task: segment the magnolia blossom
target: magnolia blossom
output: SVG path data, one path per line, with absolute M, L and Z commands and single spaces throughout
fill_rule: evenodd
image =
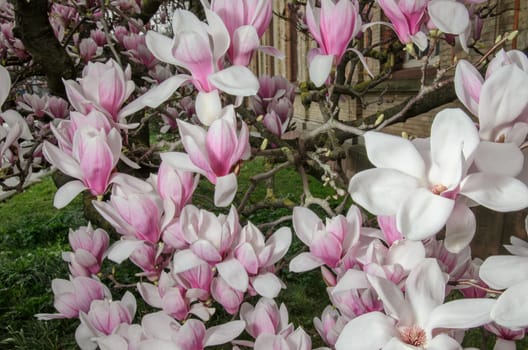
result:
M 283 56 L 279 51 L 272 47 L 266 46 L 265 47 L 259 46 L 259 40 L 267 29 L 272 19 L 272 8 L 273 2 L 269 0 L 211 0 L 210 9 L 218 15 L 224 23 L 230 36 L 230 43 L 229 48 L 226 54 L 232 64 L 245 66 L 249 65 L 254 51 L 258 49 L 270 54 L 281 57 Z
M 292 328 L 275 335 L 263 333 L 255 340 L 254 349 L 257 350 L 266 350 L 270 349 L 277 350 L 311 350 L 312 346 L 310 336 L 301 328 L 297 328 L 294 332 Z
M 224 68 L 223 63 L 223 58 L 229 48 L 230 42 L 229 34 L 226 27 L 218 15 L 206 8 L 205 13 L 209 24 L 202 23 L 192 12 L 179 9 L 174 12 L 172 21 L 174 38 L 172 39 L 153 31 L 147 32 L 146 43 L 150 50 L 160 61 L 179 66 L 187 70 L 190 74 L 179 74 L 167 79 L 152 89 L 125 108 L 124 115 L 128 115 L 137 111 L 146 106 L 155 108 L 165 101 L 186 81 L 191 81 L 199 92 L 196 101 L 196 108 L 197 116 L 203 124 L 208 125 L 220 116 L 221 104 L 218 90 L 237 96 L 246 96 L 255 95 L 258 90 L 258 81 L 251 71 L 244 66 L 236 65 Z
M 142 327 L 147 339 L 141 342 L 138 347 L 139 350 L 150 350 L 154 349 L 175 350 L 202 350 L 206 347 L 218 345 L 229 342 L 238 336 L 244 330 L 245 324 L 243 321 L 232 321 L 216 326 L 207 329 L 201 321 L 194 319 L 189 319 L 182 326 L 171 317 L 162 312 L 147 314 L 142 321 Z
M 483 325 L 490 321 L 490 311 L 496 300 L 488 299 L 463 299 L 444 303 L 445 294 L 446 278 L 434 259 L 426 259 L 412 270 L 405 282 L 405 292 L 400 291 L 400 287 L 389 281 L 379 277 L 369 276 L 369 280 L 379 297 L 383 302 L 385 313 L 379 312 L 366 313 L 348 322 L 341 333 L 336 343 L 336 350 L 353 349 L 380 349 L 403 350 L 412 348 L 427 349 L 461 349 L 459 343 L 445 332 L 446 329 L 463 329 Z
M 247 272 L 250 277 L 250 286 L 260 295 L 270 298 L 275 298 L 284 286 L 282 282 L 274 273 L 274 265 L 285 256 L 290 246 L 292 239 L 291 229 L 284 227 L 278 230 L 265 241 L 265 237 L 256 226 L 249 222 L 241 231 L 238 243 L 234 250 L 234 255 L 237 260 L 242 263 Z
M 263 76 L 259 78 L 260 87 L 257 95 L 251 98 L 251 107 L 256 114 L 264 116 L 262 122 L 267 129 L 274 134 L 280 136 L 285 133 L 289 126 L 293 115 L 293 107 L 295 96 L 295 85 L 283 77 L 279 76 Z
M 115 123 L 122 123 L 122 118 L 120 111 L 122 106 L 134 90 L 135 85 L 131 79 L 131 71 L 129 66 L 124 71 L 115 60 L 111 59 L 104 63 L 97 62 L 95 63 L 89 62 L 83 70 L 82 78 L 78 79 L 78 82 L 71 80 L 64 81 L 67 95 L 70 102 L 75 110 L 84 114 L 88 114 L 93 108 L 105 113 L 109 119 Z
M 323 311 L 321 318 L 313 318 L 314 326 L 318 333 L 327 345 L 334 347 L 337 340 L 344 327 L 348 321 L 345 317 L 341 316 L 337 310 L 332 306 L 328 305 Z
M 200 318 L 204 321 L 208 321 L 210 317 L 213 313 L 214 309 L 208 308 L 203 304 L 199 302 L 193 303 L 198 297 L 203 296 L 203 291 L 194 289 L 187 289 L 179 284 L 175 278 L 168 273 L 162 271 L 157 286 L 149 283 L 138 283 L 138 290 L 145 302 L 154 307 L 159 308 L 169 315 L 180 321 L 185 320 L 189 314 L 193 314 Z
M 80 312 L 79 316 L 81 323 L 78 327 L 75 333 L 75 338 L 77 343 L 82 350 L 95 350 L 97 347 L 95 340 L 99 337 L 104 337 L 113 334 L 121 324 L 131 324 L 136 311 L 136 300 L 132 293 L 127 291 L 120 301 L 108 299 L 100 300 L 94 300 L 91 304 L 88 312 Z
M 246 322 L 246 331 L 255 339 L 264 334 L 270 334 L 275 335 L 288 328 L 294 327 L 288 322 L 289 315 L 285 305 L 281 304 L 279 308 L 273 299 L 264 298 L 260 298 L 254 307 L 247 302 L 242 305 L 240 309 L 240 319 Z
M 401 43 L 406 44 L 416 44 L 419 49 L 423 52 L 427 47 L 427 37 L 422 30 L 422 27 L 427 18 L 426 14 L 427 10 L 428 0 L 409 1 L 407 0 L 378 0 L 378 3 L 385 14 L 392 24 L 392 27 L 397 35 Z
M 446 225 L 446 246 L 450 251 L 458 252 L 468 245 L 474 234 L 476 225 L 474 215 L 468 207 L 467 199 L 497 211 L 512 211 L 522 209 L 528 206 L 528 187 L 508 174 L 515 169 L 521 170 L 519 164 L 523 160 L 518 158 L 501 160 L 505 168 L 500 175 L 492 171 L 468 173 L 480 142 L 477 129 L 467 115 L 458 109 L 447 109 L 437 114 L 432 126 L 430 140 L 417 140 L 413 142 L 399 137 L 375 132 L 366 132 L 365 139 L 368 158 L 377 168 L 358 173 L 350 181 L 349 190 L 354 201 L 376 215 L 396 215 L 396 225 L 399 232 L 409 239 L 420 240 L 433 236 Z M 497 153 L 507 158 L 507 153 L 494 152 L 490 154 L 482 153 L 480 159 L 489 166 L 482 166 L 483 171 L 490 168 Z
M 339 0 L 335 4 L 333 0 L 321 0 L 321 9 L 314 8 L 311 1 L 307 1 L 306 12 L 306 22 L 310 32 L 320 47 L 309 52 L 309 70 L 310 78 L 316 86 L 321 86 L 327 79 L 331 71 L 332 66 L 339 63 L 347 49 L 350 42 L 361 30 L 361 18 L 359 14 L 359 5 L 357 0 Z
M 174 216 L 175 208 L 170 200 L 162 200 L 156 192 L 151 184 L 128 175 L 121 174 L 115 178 L 109 202 L 94 201 L 93 205 L 102 216 L 123 236 L 121 240 L 113 244 L 108 253 L 109 260 L 121 263 L 145 242 L 155 245 L 159 242 L 163 231 L 170 223 Z M 154 262 L 160 253 L 155 247 L 156 252 L 149 261 Z
M 309 247 L 310 252 L 305 252 L 300 254 L 290 261 L 290 271 L 299 272 L 307 271 L 320 266 L 324 264 L 332 268 L 336 268 L 343 264 L 345 268 L 350 267 L 353 262 L 357 250 L 360 237 L 362 218 L 358 208 L 352 205 L 346 216 L 339 215 L 331 219 L 327 219 L 326 225 L 324 225 L 317 215 L 307 208 L 299 207 L 294 208 L 293 213 L 293 224 L 295 232 L 298 237 L 303 243 Z
M 100 271 L 102 261 L 109 244 L 109 237 L 107 232 L 100 228 L 94 230 L 89 222 L 88 226 L 83 226 L 74 231 L 70 229 L 68 237 L 70 245 L 72 248 L 73 252 L 64 252 L 62 256 L 65 261 L 69 262 L 69 269 L 73 276 L 90 276 L 96 274 Z
M 40 314 L 34 315 L 41 320 L 46 320 L 62 318 L 78 318 L 80 312 L 88 312 L 93 300 L 102 300 L 107 298 L 111 298 L 110 290 L 98 280 L 82 276 L 77 277 L 70 277 L 70 280 L 56 279 L 52 280 L 52 290 L 54 294 L 54 307 L 60 313 L 56 314 Z
M 56 192 L 54 200 L 54 206 L 58 208 L 64 207 L 83 190 L 89 189 L 92 195 L 97 196 L 102 196 L 106 191 L 112 179 L 112 174 L 119 160 L 121 153 L 121 136 L 117 130 L 113 129 L 107 134 L 102 130 L 98 130 L 90 126 L 84 126 L 76 131 L 73 139 L 72 152 L 70 155 L 62 151 L 56 146 L 46 141 L 43 148 L 43 153 L 47 160 L 65 174 L 77 179 L 64 185 Z
M 238 215 L 233 207 L 232 207 L 227 217 L 222 215 L 218 217 L 211 213 L 205 210 L 196 208 L 192 205 L 187 205 L 183 210 L 180 217 L 180 224 L 184 238 L 189 245 L 189 249 L 184 249 L 176 253 L 173 259 L 174 266 L 173 273 L 183 272 L 200 265 L 205 262 L 212 266 L 215 266 L 219 274 L 229 286 L 241 292 L 245 292 L 248 288 L 249 280 L 248 274 L 244 266 L 241 262 L 230 254 L 240 234 L 240 225 L 238 222 Z
M 519 146 L 524 142 L 528 132 L 528 59 L 525 54 L 517 50 L 513 50 L 508 52 L 500 51 L 490 63 L 486 72 L 486 79 L 467 61 L 461 60 L 457 65 L 455 77 L 455 90 L 459 99 L 471 113 L 479 118 L 479 135 L 483 140 L 502 143 L 512 143 Z
M 162 160 L 173 167 L 202 174 L 207 177 L 209 181 L 215 185 L 214 201 L 216 206 L 226 206 L 230 204 L 235 196 L 238 185 L 236 175 L 240 161 L 250 157 L 249 132 L 247 125 L 242 121 L 241 131 L 237 132 L 237 119 L 234 109 L 231 104 L 224 109 L 221 117 L 213 122 L 207 131 L 201 127 L 177 120 L 183 144 L 187 153 L 171 152 L 161 154 Z

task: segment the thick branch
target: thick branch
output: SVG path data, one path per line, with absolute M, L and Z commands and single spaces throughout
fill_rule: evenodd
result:
M 65 96 L 64 86 L 62 82 L 62 78 L 71 79 L 75 77 L 75 69 L 72 61 L 55 36 L 48 19 L 48 0 L 34 0 L 30 1 L 22 0 L 15 1 L 15 14 L 16 26 L 15 33 L 22 41 L 35 62 L 40 66 L 47 78 L 49 88 L 52 93 L 61 96 Z

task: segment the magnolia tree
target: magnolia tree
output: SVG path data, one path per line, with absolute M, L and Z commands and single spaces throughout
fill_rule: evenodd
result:
M 1 56 L 5 67 L 0 67 L 2 187 L 20 190 L 32 172 L 51 165 L 69 177 L 55 193 L 54 206 L 62 209 L 83 191 L 113 233 L 91 225 L 70 229 L 71 251 L 62 253 L 71 275 L 51 281 L 57 313 L 36 315 L 40 319 L 72 318 L 80 323 L 74 335 L 80 349 L 201 349 L 227 343 L 235 349 L 312 349 L 312 341 L 306 332 L 288 321 L 287 306 L 273 301 L 287 285 L 278 277 L 281 268 L 296 273 L 319 269 L 328 291 L 328 305 L 313 323 L 327 349 L 460 349 L 466 330 L 482 327 L 496 336 L 495 349 L 515 349 L 515 341 L 524 337 L 528 319 L 528 242 L 514 237 L 506 248 L 512 254 L 473 260 L 469 244 L 480 237 L 472 207 L 480 205 L 498 212 L 518 211 L 528 206 L 527 170 L 522 152 L 528 132 L 528 59 L 521 51 L 501 49 L 516 33 L 502 36 L 473 63 L 463 60 L 454 65 L 438 68 L 436 76 L 426 80 L 427 66 L 438 42 L 454 43 L 466 51 L 482 51 L 479 41 L 483 18 L 494 13 L 482 0 L 407 0 L 291 2 L 288 6 L 291 22 L 318 44 L 307 54 L 311 84 L 303 84 L 303 99 L 319 104 L 324 122 L 312 130 L 295 129 L 293 104 L 297 87 L 282 76 L 256 76 L 248 67 L 257 50 L 282 60 L 283 53 L 259 43 L 273 16 L 272 0 L 226 0 L 170 2 L 109 1 L 0 2 Z M 393 67 L 388 50 L 424 56 L 420 91 L 395 113 L 347 123 L 340 119 L 339 96 L 349 94 L 363 103 L 367 91 L 389 77 Z M 418 100 L 428 99 L 453 81 L 457 97 L 467 109 L 443 109 L 433 120 L 430 139 L 407 138 L 381 133 L 382 128 L 405 119 Z M 271 180 L 280 170 L 291 167 L 301 175 L 303 196 L 295 203 L 274 197 Z M 338 162 L 347 152 L 344 140 L 362 137 L 372 168 L 347 177 Z M 138 268 L 137 279 L 124 294 L 105 285 L 119 283 L 101 273 L 103 264 L 120 264 L 128 259 Z M 251 177 L 248 191 L 236 195 L 242 162 L 258 156 L 269 158 L 267 170 Z M 191 204 L 199 180 L 214 185 L 213 211 Z M 255 211 L 265 208 L 291 208 L 291 215 L 257 225 L 246 219 Z M 335 193 L 335 199 L 317 197 L 310 191 L 308 174 L 318 174 Z M 395 33 L 392 42 L 371 42 L 363 35 L 377 25 Z M 136 141 L 149 128 L 165 134 L 164 142 L 149 144 Z M 294 234 L 307 248 L 284 264 Z M 136 316 L 136 298 L 141 298 L 152 309 L 139 320 Z M 255 204 L 250 200 L 258 187 L 269 187 L 265 202 Z M 381 60 L 382 72 L 375 76 L 366 65 L 366 57 Z M 208 322 L 219 308 L 234 316 L 228 321 Z M 380 8 L 389 22 L 372 22 L 374 8 Z M 361 70 L 370 73 L 372 79 L 355 84 Z M 34 89 L 38 80 L 47 81 L 47 90 Z

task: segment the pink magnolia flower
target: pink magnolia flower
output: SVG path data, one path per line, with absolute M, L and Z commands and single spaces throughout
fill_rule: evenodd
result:
M 173 275 L 180 285 L 184 286 L 188 290 L 193 288 L 194 292 L 201 301 L 206 301 L 209 297 L 210 292 L 211 288 L 211 284 L 214 276 L 214 272 L 210 265 L 204 262 L 203 264 L 182 272 Z
M 378 3 L 389 20 L 401 43 L 406 44 L 416 44 L 421 51 L 425 50 L 427 47 L 427 38 L 425 34 L 421 29 L 427 18 L 426 14 L 427 10 L 428 0 L 408 1 L 410 0 L 378 0 Z
M 106 44 L 106 36 L 104 32 L 100 29 L 90 30 L 90 36 L 98 46 L 102 47 L 103 46 Z
M 93 204 L 97 211 L 114 227 L 117 232 L 123 236 L 121 240 L 110 247 L 108 254 L 110 260 L 120 263 L 130 256 L 133 252 L 145 243 L 149 243 L 155 246 L 159 243 L 162 232 L 171 221 L 174 216 L 174 205 L 168 200 L 163 201 L 150 183 L 135 178 L 129 175 L 120 174 L 115 177 L 109 202 L 94 201 Z M 153 259 L 147 259 L 146 264 L 139 264 L 146 266 L 155 266 L 159 253 L 157 247 L 143 247 L 149 251 L 145 256 Z
M 323 265 L 333 268 L 339 267 L 343 263 L 354 257 L 358 246 L 360 235 L 362 219 L 358 208 L 352 205 L 346 216 L 339 215 L 331 219 L 327 219 L 326 226 L 311 210 L 301 207 L 295 207 L 293 211 L 293 224 L 296 235 L 303 243 L 309 247 L 310 251 L 302 253 L 291 260 L 290 265 L 290 270 L 294 272 L 301 272 L 310 270 Z
M 279 308 L 274 300 L 262 297 L 259 300 L 254 307 L 247 302 L 242 305 L 240 309 L 240 319 L 246 322 L 246 331 L 255 339 L 264 334 L 270 334 L 275 335 L 288 328 L 293 327 L 288 321 L 288 312 L 285 305 L 281 304 Z
M 213 214 L 203 209 L 199 209 L 192 205 L 187 205 L 183 210 L 180 217 L 180 225 L 184 238 L 189 245 L 189 249 L 183 249 L 175 254 L 173 260 L 174 264 L 173 272 L 178 273 L 183 272 L 200 265 L 204 263 L 215 266 L 218 272 L 231 287 L 241 292 L 245 292 L 248 287 L 249 279 L 248 274 L 243 264 L 232 255 L 232 250 L 240 235 L 240 225 L 238 222 L 238 215 L 232 206 L 228 216 L 222 215 L 218 217 Z
M 96 347 L 95 338 L 102 337 L 110 335 L 117 331 L 118 327 L 123 324 L 131 324 L 136 311 L 136 300 L 132 293 L 127 291 L 120 301 L 108 299 L 100 300 L 94 300 L 91 304 L 88 312 L 80 312 L 79 316 L 81 323 L 78 327 L 75 333 L 75 338 L 77 343 L 82 350 L 95 349 Z
M 160 248 L 163 246 L 158 246 L 148 242 L 144 241 L 136 247 L 130 255 L 129 258 L 132 263 L 142 269 L 143 272 L 135 275 L 140 276 L 144 276 L 151 281 L 157 281 L 162 271 L 167 267 L 170 262 L 166 251 Z M 116 254 L 115 245 L 109 253 Z
M 88 312 L 92 301 L 97 300 L 102 300 L 106 298 L 111 298 L 110 290 L 98 280 L 82 276 L 70 277 L 70 280 L 58 279 L 53 279 L 52 284 L 52 290 L 54 294 L 54 307 L 60 313 L 56 314 L 40 314 L 34 315 L 40 320 L 46 320 L 64 318 L 78 318 L 80 312 Z
M 169 199 L 174 203 L 175 207 L 176 216 L 178 216 L 185 205 L 189 203 L 198 183 L 199 177 L 190 172 L 185 171 L 175 168 L 166 162 L 162 161 L 155 181 L 157 190 L 162 199 Z
M 117 129 L 113 129 L 107 134 L 102 130 L 98 130 L 89 126 L 84 126 L 76 131 L 74 136 L 71 156 L 52 144 L 46 141 L 43 148 L 44 155 L 49 162 L 55 166 L 65 174 L 77 179 L 69 182 L 61 187 L 55 195 L 54 202 L 54 207 L 61 208 L 65 206 L 83 190 L 89 189 L 92 195 L 97 196 L 102 196 L 106 191 L 112 179 L 112 174 L 121 154 L 121 137 Z
M 220 116 L 221 106 L 218 89 L 235 96 L 248 96 L 256 94 L 258 90 L 258 80 L 248 68 L 236 64 L 227 68 L 223 68 L 223 58 L 230 44 L 229 34 L 224 24 L 218 15 L 206 8 L 205 13 L 209 24 L 204 24 L 191 12 L 179 9 L 175 11 L 172 22 L 174 38 L 172 39 L 153 31 L 147 32 L 146 43 L 150 50 L 160 61 L 179 66 L 187 70 L 190 74 L 178 74 L 166 80 L 146 93 L 127 106 L 123 112 L 126 115 L 133 113 L 147 106 L 155 108 L 165 101 L 186 81 L 191 81 L 199 92 L 196 100 L 197 116 L 203 124 L 208 125 Z
M 91 38 L 85 38 L 83 39 L 82 39 L 79 45 L 79 53 L 82 60 L 86 65 L 89 62 L 94 58 L 99 55 L 100 55 L 101 51 L 96 42 Z
M 284 332 L 277 335 L 267 334 L 261 334 L 256 340 L 254 346 L 254 350 L 266 350 L 270 349 L 277 350 L 312 350 L 311 338 L 302 328 L 298 328 L 294 331 Z
M 507 174 L 515 169 L 521 169 L 518 163 L 523 161 L 518 158 L 511 160 L 501 174 L 485 171 L 468 174 L 468 169 L 471 165 L 480 142 L 476 127 L 466 114 L 457 109 L 446 109 L 438 114 L 433 122 L 430 141 L 422 140 L 411 141 L 398 137 L 376 132 L 366 132 L 365 137 L 367 153 L 370 160 L 377 168 L 364 171 L 357 174 L 350 180 L 349 189 L 353 200 L 375 215 L 396 215 L 396 227 L 406 237 L 413 240 L 420 240 L 433 236 L 446 225 L 446 246 L 450 251 L 458 252 L 468 245 L 474 234 L 476 225 L 474 216 L 463 198 L 468 198 L 479 204 L 498 211 L 512 211 L 528 207 L 528 188 L 523 183 Z M 481 158 L 491 165 L 493 155 L 484 153 Z
M 18 106 L 22 109 L 31 113 L 30 115 L 38 118 L 42 118 L 45 114 L 45 110 L 48 102 L 48 95 L 41 96 L 34 94 L 27 94 L 27 93 L 22 96 L 22 101 L 18 101 Z
M 59 97 L 54 96 L 50 96 L 47 102 L 46 108 L 45 109 L 45 113 L 51 117 L 55 119 L 63 119 L 67 117 L 69 113 L 69 106 L 68 102 L 64 99 Z
M 264 236 L 259 229 L 249 222 L 241 231 L 238 243 L 234 250 L 234 256 L 244 267 L 247 273 L 250 277 L 250 286 L 260 295 L 269 298 L 276 298 L 284 284 L 273 272 L 274 264 L 284 257 L 290 246 L 292 238 L 291 229 L 284 227 L 278 230 L 266 240 Z
M 280 136 L 285 133 L 290 124 L 291 119 L 293 115 L 293 104 L 295 96 L 295 85 L 290 82 L 286 79 L 280 76 L 263 76 L 259 78 L 260 89 L 256 96 L 251 98 L 251 107 L 257 115 L 263 115 L 264 117 L 262 122 L 267 129 L 274 134 Z
M 138 283 L 138 290 L 145 302 L 154 307 L 159 308 L 169 315 L 180 321 L 184 321 L 189 314 L 193 314 L 200 318 L 204 321 L 208 321 L 215 309 L 208 308 L 200 302 L 195 302 L 200 291 L 189 289 L 189 290 L 178 284 L 177 280 L 168 273 L 162 271 L 157 286 L 149 283 Z
M 239 290 L 232 287 L 221 277 L 216 277 L 212 279 L 211 288 L 211 295 L 215 301 L 216 301 L 223 307 L 225 311 L 232 315 L 237 314 L 240 306 L 244 300 L 244 292 Z
M 147 314 L 142 321 L 142 327 L 147 339 L 143 341 L 139 344 L 138 350 L 164 349 L 165 350 L 202 350 L 206 347 L 214 346 L 227 343 L 237 337 L 244 329 L 245 323 L 242 321 L 232 321 L 206 329 L 204 325 L 201 321 L 194 319 L 189 319 L 182 326 L 171 317 L 162 312 Z
M 72 248 L 73 252 L 64 252 L 62 256 L 65 261 L 69 262 L 69 269 L 73 276 L 90 276 L 96 274 L 100 271 L 102 261 L 109 244 L 109 237 L 106 231 L 100 228 L 94 230 L 89 222 L 88 226 L 83 226 L 74 231 L 70 229 L 68 237 L 70 245 Z
M 334 347 L 339 335 L 348 321 L 345 317 L 341 316 L 337 310 L 333 306 L 329 305 L 323 311 L 321 318 L 314 318 L 314 326 L 318 333 L 326 344 L 332 347 Z
M 72 154 L 73 143 L 74 137 L 78 129 L 87 126 L 95 128 L 96 130 L 103 131 L 108 135 L 113 128 L 108 119 L 103 113 L 94 109 L 85 115 L 75 111 L 71 111 L 69 120 L 61 120 L 57 126 L 52 123 L 50 127 L 58 143 L 60 150 L 70 155 Z
M 444 303 L 446 279 L 435 260 L 431 259 L 426 259 L 411 271 L 405 283 L 405 292 L 400 291 L 400 287 L 391 282 L 379 277 L 369 276 L 369 281 L 383 302 L 385 313 L 377 312 L 370 312 L 353 319 L 345 326 L 336 343 L 336 350 L 351 349 L 407 349 L 411 346 L 424 349 L 460 349 L 458 342 L 445 333 L 445 329 L 464 329 L 483 325 L 490 321 L 490 311 L 496 301 L 491 299 L 461 299 Z
M 339 64 L 351 40 L 358 34 L 361 29 L 361 18 L 359 14 L 359 3 L 355 0 L 338 0 L 335 2 L 332 0 L 322 0 L 320 10 L 313 7 L 311 1 L 307 1 L 306 12 L 306 22 L 310 32 L 320 47 L 312 50 L 309 54 L 309 70 L 310 78 L 316 86 L 320 86 L 325 82 L 329 75 L 333 64 Z
M 528 59 L 521 51 L 513 50 L 507 53 L 501 50 L 491 62 L 486 73 L 486 79 L 467 61 L 461 60 L 457 65 L 455 77 L 455 90 L 459 99 L 471 113 L 479 118 L 479 134 L 482 140 L 503 143 L 512 143 L 519 146 L 523 143 L 528 133 L 528 89 L 527 85 L 528 79 Z M 494 157 L 499 161 L 503 157 Z M 513 150 L 509 153 L 513 155 Z
M 178 124 L 182 141 L 187 153 L 171 152 L 161 154 L 162 160 L 173 167 L 202 174 L 208 178 L 211 183 L 215 184 L 215 190 L 214 201 L 216 206 L 228 206 L 236 195 L 237 183 L 236 171 L 240 161 L 250 157 L 249 132 L 247 125 L 242 121 L 241 131 L 237 132 L 237 120 L 234 108 L 230 105 L 224 109 L 221 118 L 214 121 L 207 131 L 200 127 L 178 120 Z
M 135 86 L 131 78 L 130 66 L 124 71 L 112 58 L 105 63 L 95 63 L 89 62 L 83 70 L 82 78 L 78 79 L 78 82 L 71 80 L 64 81 L 69 101 L 76 110 L 84 114 L 88 114 L 93 109 L 97 109 L 107 115 L 111 121 L 118 123 L 122 120 L 119 113 L 124 102 L 131 94 L 134 90 Z
M 267 53 L 280 57 L 281 53 L 273 47 L 259 47 L 259 40 L 267 29 L 272 19 L 272 1 L 268 0 L 211 0 L 210 9 L 220 17 L 226 27 L 230 37 L 230 43 L 229 48 L 226 54 L 232 64 L 246 66 L 250 63 L 253 53 L 256 49 L 260 49 Z
M 366 280 L 366 275 L 362 274 L 360 278 L 355 278 L 357 279 L 356 283 L 341 283 L 339 287 L 328 288 L 329 297 L 333 305 L 338 309 L 342 316 L 348 319 L 352 319 L 364 314 L 372 312 L 380 311 L 383 309 L 383 305 L 374 291 L 370 287 L 370 286 Z

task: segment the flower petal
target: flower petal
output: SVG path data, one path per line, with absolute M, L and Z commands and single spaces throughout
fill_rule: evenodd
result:
M 231 95 L 238 96 L 252 96 L 257 94 L 259 87 L 259 82 L 255 75 L 247 68 L 243 66 L 235 65 L 209 75 L 208 79 L 215 87 Z
M 344 327 L 335 345 L 335 350 L 346 350 L 350 349 L 353 343 L 353 350 L 368 350 L 379 349 L 389 342 L 392 337 L 398 337 L 399 334 L 395 326 L 395 321 L 391 318 L 379 312 L 370 312 L 353 319 Z
M 491 317 L 494 321 L 502 326 L 510 328 L 523 328 L 528 326 L 528 299 L 526 293 L 528 286 L 528 280 L 508 288 L 497 300 L 496 303 L 491 311 Z
M 528 189 L 524 183 L 512 177 L 492 174 L 478 173 L 474 173 L 467 176 L 461 184 L 461 188 L 460 193 L 480 204 L 495 211 L 504 212 L 520 210 L 528 207 Z
M 55 208 L 59 209 L 63 208 L 71 202 L 78 194 L 87 189 L 87 188 L 81 181 L 75 180 L 67 183 L 60 187 L 57 191 L 54 198 L 53 204 Z
M 310 78 L 317 88 L 318 87 L 322 86 L 326 81 L 330 74 L 332 67 L 334 59 L 334 55 L 319 55 L 314 56 L 309 64 L 309 74 Z

